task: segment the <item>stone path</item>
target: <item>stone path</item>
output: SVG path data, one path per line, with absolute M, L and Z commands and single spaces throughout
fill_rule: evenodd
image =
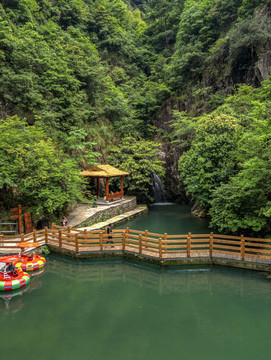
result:
M 73 210 L 68 217 L 68 225 L 72 227 L 74 227 L 80 224 L 85 221 L 93 215 L 98 211 L 102 210 L 102 207 L 92 208 L 92 205 L 88 204 L 82 204 L 78 206 Z

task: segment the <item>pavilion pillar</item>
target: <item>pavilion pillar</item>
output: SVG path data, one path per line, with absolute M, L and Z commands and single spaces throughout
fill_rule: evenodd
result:
M 123 193 L 123 176 L 121 176 L 121 192 Z M 121 195 L 123 196 L 124 194 Z
M 106 178 L 106 201 L 110 200 L 109 199 L 108 196 L 109 198 L 109 180 L 110 179 Z

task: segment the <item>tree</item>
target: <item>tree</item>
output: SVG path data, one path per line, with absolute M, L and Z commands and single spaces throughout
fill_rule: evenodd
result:
M 78 166 L 74 160 L 66 156 L 64 152 L 57 147 L 50 138 L 48 138 L 42 129 L 36 126 L 28 126 L 26 121 L 14 116 L 0 122 L 0 191 L 10 193 L 9 199 L 30 206 L 30 210 L 37 215 L 53 216 L 53 214 L 58 215 L 65 209 L 69 202 L 82 199 L 81 191 L 82 179 L 79 175 L 79 170 Z M 8 208 L 11 203 L 5 204 Z
M 271 85 L 270 80 L 266 80 L 259 89 L 254 89 L 247 86 L 242 86 L 236 95 L 230 97 L 227 104 L 225 105 L 224 110 L 234 111 L 242 126 L 242 130 L 236 140 L 236 152 L 235 157 L 237 165 L 236 172 L 227 183 L 223 183 L 214 190 L 210 204 L 211 225 L 217 228 L 221 231 L 230 232 L 239 232 L 244 231 L 253 235 L 258 234 L 264 235 L 270 233 L 271 229 L 271 182 L 270 178 L 271 166 L 271 132 L 270 111 L 271 107 L 270 96 Z
M 234 170 L 234 154 L 236 147 L 236 143 L 233 136 L 238 128 L 237 120 L 227 115 L 219 115 L 213 114 L 211 115 L 203 115 L 198 121 L 198 125 L 195 137 L 192 143 L 191 148 L 180 157 L 179 164 L 180 178 L 186 186 L 187 193 L 191 195 L 193 199 L 197 199 L 202 207 L 209 208 L 210 197 L 213 191 L 221 182 L 225 182 L 232 174 Z
M 222 232 L 238 233 L 243 232 L 247 234 L 254 235 L 260 234 L 264 235 L 270 233 L 271 227 L 271 203 L 270 198 L 271 190 L 270 173 L 271 169 L 270 156 L 270 149 L 269 151 L 269 160 L 267 164 L 259 159 L 253 159 L 247 164 L 245 169 L 236 176 L 230 179 L 229 183 L 225 183 L 213 191 L 211 203 L 211 207 L 209 212 L 211 216 L 211 221 L 210 225 Z

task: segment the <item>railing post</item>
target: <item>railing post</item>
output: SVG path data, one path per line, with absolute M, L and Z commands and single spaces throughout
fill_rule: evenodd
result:
M 0 244 L 3 245 L 4 243 L 4 239 L 3 234 L 0 234 Z
M 78 237 L 78 233 L 76 233 L 75 236 L 75 249 L 77 253 L 79 252 L 79 248 Z
M 55 226 L 55 223 L 53 221 L 51 228 L 52 226 L 52 230 L 54 230 Z
M 143 235 L 139 234 L 139 252 L 141 255 L 142 251 L 142 236 Z
M 190 257 L 191 249 L 191 233 L 188 233 L 187 240 L 187 257 Z
M 22 212 L 21 205 L 19 205 L 18 208 L 18 218 L 19 232 L 21 235 L 22 231 L 22 218 L 21 214 Z
M 33 242 L 36 242 L 37 238 L 36 230 L 33 230 Z
M 59 248 L 62 248 L 62 233 L 60 229 L 58 233 L 59 233 Z
M 209 254 L 210 258 L 212 258 L 213 250 L 213 232 L 210 233 L 209 249 Z
M 148 230 L 145 230 L 144 236 L 145 238 L 145 248 L 148 248 Z
M 20 238 L 21 236 L 21 242 L 24 242 L 24 234 L 21 234 Z
M 165 251 L 167 251 L 167 233 L 164 234 L 165 247 Z
M 85 229 L 84 228 L 84 233 L 83 237 L 84 241 L 84 245 L 86 245 L 87 234 L 87 230 Z
M 241 243 L 241 257 L 242 261 L 244 261 L 245 253 L 245 242 L 244 235 L 241 235 L 240 239 Z
M 127 243 L 129 246 L 129 227 L 127 227 L 126 230 L 126 235 Z
M 122 250 L 125 251 L 125 239 L 126 241 L 125 237 L 125 233 L 123 230 L 122 235 Z
M 45 242 L 47 245 L 48 241 L 48 227 L 45 227 L 44 231 L 45 229 Z
M 101 231 L 99 235 L 100 243 L 100 250 L 103 251 L 103 234 Z
M 162 238 L 159 238 L 159 257 L 161 260 L 163 256 L 162 251 Z

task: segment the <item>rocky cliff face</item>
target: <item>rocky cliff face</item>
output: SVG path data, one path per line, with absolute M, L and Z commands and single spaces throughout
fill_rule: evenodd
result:
M 265 5 L 260 9 L 256 11 L 253 17 L 242 22 L 234 24 L 228 33 L 219 43 L 206 62 L 206 70 L 204 71 L 202 85 L 204 87 L 210 87 L 215 91 L 222 91 L 226 95 L 231 93 L 236 85 L 240 83 L 245 83 L 253 86 L 257 86 L 270 75 L 271 57 L 271 3 Z
M 267 79 L 270 74 L 271 60 L 271 39 L 267 38 L 258 44 L 256 48 L 256 52 L 258 60 L 254 63 L 254 70 L 255 76 L 258 80 L 260 82 Z M 257 11 L 256 12 L 254 17 L 260 28 L 264 31 L 270 31 L 271 27 L 271 2 Z
M 270 75 L 271 59 L 271 50 L 259 56 L 259 60 L 255 63 L 255 74 L 257 78 L 261 81 L 262 80 L 266 80 L 269 75 Z
M 166 141 L 160 138 L 158 141 L 161 145 L 161 150 L 158 155 L 164 163 L 165 173 L 164 188 L 166 193 L 166 197 L 168 201 L 170 201 L 185 204 L 189 202 L 189 201 L 185 193 L 184 187 L 180 180 L 180 175 L 178 169 L 178 161 L 181 155 L 181 152 L 179 148 L 174 146 L 170 141 L 171 140 Z M 161 129 L 163 134 L 171 134 L 170 120 L 172 119 L 172 110 L 178 108 L 179 104 L 177 100 L 172 98 L 166 103 L 164 105 L 157 114 L 155 125 L 157 128 Z
M 165 168 L 166 172 L 166 177 L 164 182 L 165 188 L 167 192 L 167 197 L 169 201 L 171 201 L 183 204 L 187 204 L 189 201 L 187 196 L 186 196 L 184 187 L 180 180 L 180 175 L 178 169 L 178 161 L 181 155 L 179 151 L 175 148 L 164 144 L 163 147 L 165 150 L 166 164 Z

